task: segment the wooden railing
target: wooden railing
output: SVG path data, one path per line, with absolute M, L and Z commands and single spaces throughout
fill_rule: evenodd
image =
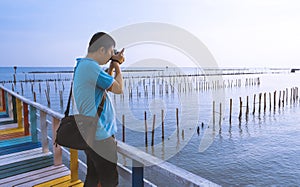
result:
M 78 180 L 78 168 L 84 172 L 86 171 L 86 164 L 78 159 L 78 151 L 72 149 L 68 150 L 58 145 L 49 144 L 49 140 L 51 143 L 56 136 L 56 131 L 59 126 L 60 121 L 63 117 L 63 115 L 54 111 L 47 107 L 35 102 L 29 100 L 21 96 L 2 86 L 0 86 L 0 91 L 2 91 L 2 98 L 0 98 L 6 107 L 6 113 L 18 123 L 18 127 L 24 128 L 24 135 L 29 135 L 29 129 L 33 142 L 38 142 L 38 133 L 40 133 L 40 140 L 42 143 L 42 148 L 43 152 L 49 152 L 50 145 L 52 147 L 54 158 L 54 165 L 58 165 L 62 164 L 62 156 L 65 156 L 70 159 L 71 181 L 75 181 Z M 133 187 L 146 186 L 156 186 L 145 179 L 144 178 L 144 169 L 156 175 L 163 176 L 166 182 L 173 182 L 175 186 L 218 186 L 218 185 L 201 177 L 187 171 L 171 164 L 163 161 L 136 148 L 119 141 L 118 144 L 118 153 L 132 160 L 132 168 L 131 170 L 119 163 L 118 164 L 118 170 L 120 175 L 126 180 L 131 181 Z M 48 136 L 47 126 L 52 125 L 52 136 L 53 137 Z M 40 129 L 37 127 L 37 121 L 39 115 Z M 47 121 L 47 117 L 52 119 Z M 144 166 L 151 166 L 152 167 L 146 167 Z

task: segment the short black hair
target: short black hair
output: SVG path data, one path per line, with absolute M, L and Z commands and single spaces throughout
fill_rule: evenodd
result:
M 114 48 L 115 46 L 115 42 L 113 38 L 111 36 L 104 32 L 96 32 L 92 37 L 89 43 L 88 52 L 88 53 L 97 51 L 100 47 L 104 47 L 106 50 L 113 46 Z

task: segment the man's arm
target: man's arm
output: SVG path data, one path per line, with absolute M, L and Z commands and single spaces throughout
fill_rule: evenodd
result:
M 110 91 L 116 94 L 122 94 L 123 92 L 123 79 L 121 69 L 119 63 L 116 61 L 112 61 L 108 70 L 108 74 L 112 75 L 113 71 L 114 68 L 115 70 L 115 74 L 114 81 L 111 87 L 107 89 L 109 90 L 107 91 Z

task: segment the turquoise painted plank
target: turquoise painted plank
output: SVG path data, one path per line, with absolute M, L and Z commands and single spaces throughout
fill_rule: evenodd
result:
M 11 164 L 5 165 L 0 167 L 0 179 L 7 178 L 5 177 L 10 177 L 16 175 L 40 169 L 53 165 L 53 159 L 52 154 L 51 156 L 47 156 L 31 159 L 24 161 L 18 162 Z
M 24 168 L 27 164 L 27 166 L 36 165 L 36 163 L 41 163 L 48 162 L 53 163 L 52 158 L 53 160 L 53 156 L 51 155 L 48 155 L 39 157 L 35 158 L 32 158 L 30 159 L 17 162 L 15 162 L 13 163 L 0 166 L 0 175 L 6 172 L 4 170 L 14 169 L 15 168 L 20 168 L 24 166 Z
M 32 140 L 31 136 L 26 136 L 22 137 L 16 138 L 5 140 L 1 140 L 0 143 L 0 148 L 3 147 L 14 145 L 27 142 L 31 142 Z
M 14 153 L 27 150 L 34 149 L 40 147 L 41 147 L 41 143 L 37 142 L 38 143 L 29 142 L 25 142 L 27 143 L 23 143 L 15 145 L 8 146 L 2 147 L 0 149 L 0 156 L 2 155 Z

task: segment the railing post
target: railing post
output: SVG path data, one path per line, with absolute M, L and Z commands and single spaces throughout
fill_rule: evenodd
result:
M 71 182 L 73 182 L 77 180 L 78 180 L 78 150 L 72 149 L 70 149 L 70 162 L 71 178 Z
M 48 143 L 47 132 L 47 126 L 46 117 L 46 113 L 42 111 L 40 111 L 40 123 L 41 133 L 42 145 L 42 149 L 44 153 L 50 152 L 49 151 Z
M 0 106 L 0 112 L 7 112 L 6 109 L 6 105 L 5 94 L 4 90 L 0 89 L 0 93 L 1 97 L 0 96 L 0 101 L 1 105 L 0 103 L 1 108 Z
M 53 144 L 54 160 L 54 165 L 61 165 L 62 163 L 62 150 L 60 146 L 61 145 L 55 145 L 54 142 L 56 138 L 56 132 L 59 126 L 60 122 L 60 120 L 54 117 L 52 119 L 52 134 Z
M 143 187 L 144 185 L 143 177 L 144 173 L 143 169 L 144 169 L 142 164 L 134 160 L 132 160 L 132 187 Z
M 28 104 L 23 102 L 23 109 L 24 123 L 24 135 L 27 136 L 29 135 L 29 128 L 28 113 Z
M 16 97 L 12 95 L 12 108 L 13 122 L 16 123 L 17 123 L 17 112 L 16 101 Z
M 7 106 L 7 111 L 9 118 L 13 118 L 13 109 L 12 96 L 7 92 L 6 91 Z
M 37 131 L 37 121 L 36 108 L 30 105 L 30 126 L 31 132 L 32 142 L 38 142 Z
M 18 128 L 23 128 L 22 119 L 22 109 L 21 100 L 17 98 L 16 97 L 16 102 L 17 114 L 17 118 Z

